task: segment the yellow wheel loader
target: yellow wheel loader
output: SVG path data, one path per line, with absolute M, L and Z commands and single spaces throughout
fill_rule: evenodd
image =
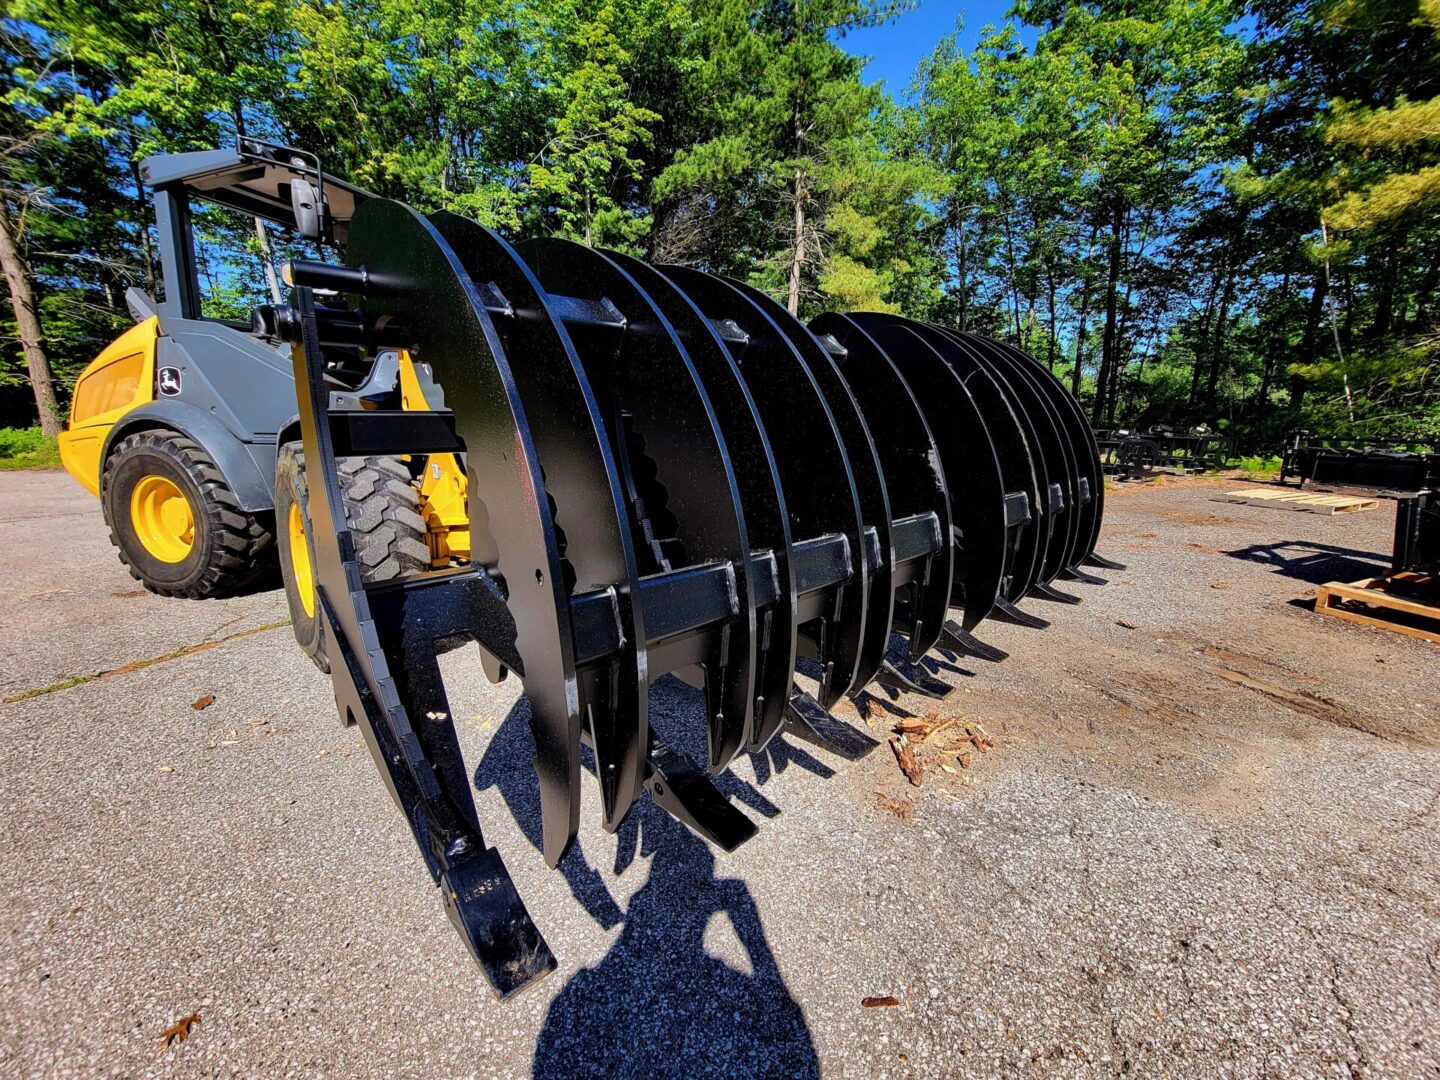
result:
M 99 497 L 117 554 L 135 578 L 157 594 L 194 598 L 221 596 L 251 588 L 273 574 L 278 561 L 298 642 L 323 670 L 328 670 L 323 634 L 316 616 L 305 475 L 290 351 L 276 336 L 271 306 L 258 306 L 250 323 L 205 316 L 205 293 L 195 241 L 194 205 L 208 203 L 273 226 L 296 242 L 343 246 L 350 217 L 368 194 L 323 173 L 313 155 L 249 139 L 232 149 L 157 156 L 142 163 L 142 175 L 154 194 L 164 299 L 131 288 L 126 302 L 138 322 L 98 355 L 75 382 L 68 428 L 59 439 L 63 465 L 80 484 Z M 344 463 L 346 497 L 367 580 L 384 580 L 468 558 L 464 475 L 453 455 L 360 458 Z M 325 373 L 333 408 L 420 410 L 441 407 L 443 399 L 424 364 L 415 364 L 403 349 L 363 358 L 359 349 L 337 352 Z

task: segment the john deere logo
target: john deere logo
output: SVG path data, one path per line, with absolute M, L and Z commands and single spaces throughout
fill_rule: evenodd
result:
M 164 367 L 159 370 L 158 377 L 158 386 L 161 396 L 178 396 L 181 392 L 181 374 L 179 369 L 171 367 Z

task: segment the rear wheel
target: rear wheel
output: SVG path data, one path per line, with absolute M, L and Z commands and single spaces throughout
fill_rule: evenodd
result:
M 364 582 L 384 581 L 429 569 L 431 564 L 425 522 L 417 511 L 419 497 L 406 464 L 397 458 L 373 457 L 361 459 L 341 459 L 338 466 L 343 501 Z M 309 492 L 303 451 L 297 442 L 282 446 L 277 456 L 275 503 L 281 570 L 296 640 L 321 671 L 329 672 L 330 664 L 324 626 L 318 615 L 316 566 L 309 511 Z
M 146 588 L 163 595 L 194 598 L 223 596 L 247 588 L 274 568 L 273 536 L 265 521 L 243 510 L 215 462 L 197 443 L 173 431 L 154 429 L 130 435 L 118 442 L 106 459 L 101 483 L 103 512 L 122 563 Z

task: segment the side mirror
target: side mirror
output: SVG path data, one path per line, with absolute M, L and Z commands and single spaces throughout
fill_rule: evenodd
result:
M 324 209 L 321 195 L 306 179 L 295 177 L 290 184 L 292 207 L 299 235 L 305 239 L 320 240 L 323 235 L 323 225 Z

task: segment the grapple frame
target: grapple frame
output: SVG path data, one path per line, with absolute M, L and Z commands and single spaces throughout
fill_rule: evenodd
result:
M 446 909 L 497 994 L 509 996 L 556 966 L 495 849 L 486 847 L 437 661 L 438 652 L 474 642 L 492 680 L 516 672 L 529 699 L 546 863 L 556 866 L 578 830 L 582 741 L 592 747 L 603 827 L 613 831 L 643 795 L 728 851 L 756 830 L 707 777 L 784 731 L 854 759 L 877 744 L 828 710 L 872 682 L 938 697 L 949 691 L 917 663 L 935 646 L 1001 660 L 970 633 L 987 615 L 1040 627 L 1046 622 L 1016 607 L 1024 597 L 1077 602 L 1051 585 L 1058 577 L 1100 583 L 1081 567 L 1107 565 L 1094 551 L 1104 507 L 1097 446 L 1076 404 L 1046 369 L 1013 347 L 885 314 L 823 315 L 806 327 L 764 294 L 732 280 L 549 239 L 512 245 L 470 220 L 373 198 L 351 220 L 346 266 L 295 262 L 286 271 L 294 292 L 277 325 L 291 343 L 306 460 L 318 603 L 330 646 L 335 698 L 343 721 L 357 724 L 441 891 Z M 471 563 L 386 584 L 364 584 L 346 522 L 335 462 L 343 456 L 462 454 L 468 478 Z M 408 349 L 444 389 L 447 412 L 333 410 L 324 374 L 330 349 Z M 649 685 L 671 672 L 703 686 L 707 753 L 703 768 L 663 742 L 649 722 Z M 800 658 L 813 660 L 814 691 L 795 683 Z

